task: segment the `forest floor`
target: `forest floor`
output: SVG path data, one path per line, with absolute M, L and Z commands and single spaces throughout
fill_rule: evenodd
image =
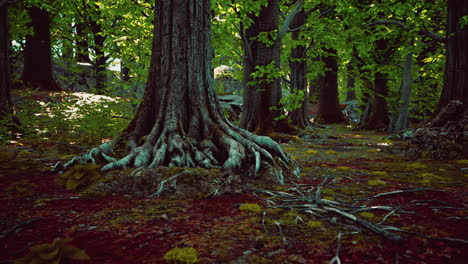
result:
M 83 197 L 77 192 L 65 190 L 56 183 L 56 175 L 49 172 L 52 164 L 65 159 L 63 145 L 53 142 L 29 143 L 13 142 L 0 150 L 0 263 L 8 263 L 29 253 L 32 246 L 51 242 L 59 238 L 72 238 L 71 244 L 87 253 L 91 260 L 75 260 L 69 263 L 164 263 L 164 253 L 175 247 L 194 247 L 198 253 L 198 263 L 330 263 L 333 259 L 337 263 L 465 263 L 468 258 L 468 220 L 467 191 L 468 161 L 411 160 L 403 155 L 404 142 L 386 139 L 384 134 L 365 131 L 353 131 L 343 125 L 333 125 L 326 128 L 309 130 L 308 133 L 321 136 L 282 144 L 284 150 L 298 160 L 301 166 L 300 178 L 281 185 L 264 186 L 250 193 L 199 199 L 136 198 L 127 196 Z

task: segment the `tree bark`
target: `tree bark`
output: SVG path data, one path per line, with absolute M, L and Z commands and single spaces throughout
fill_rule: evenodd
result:
M 24 53 L 24 67 L 21 79 L 24 83 L 24 85 L 30 85 L 41 90 L 57 91 L 61 90 L 53 77 L 52 70 L 52 65 L 50 25 L 51 23 L 48 11 L 34 6 L 28 9 L 32 21 L 31 26 L 32 24 L 34 35 L 26 35 L 26 43 Z
M 447 0 L 447 25 L 446 34 L 447 38 L 446 57 L 446 63 L 444 77 L 444 82 L 441 97 L 438 106 L 439 111 L 452 100 L 458 100 L 468 105 L 468 49 L 467 45 L 468 41 L 468 25 L 461 26 L 460 21 L 461 17 L 468 15 L 468 1 L 460 0 Z
M 276 78 L 272 81 L 261 78 L 252 79 L 251 75 L 257 71 L 256 66 L 261 67 L 272 64 L 279 69 L 280 59 L 280 45 L 281 39 L 279 35 L 270 40 L 274 41 L 270 46 L 258 40 L 252 39 L 262 33 L 270 33 L 278 30 L 279 0 L 269 0 L 267 5 L 261 8 L 260 12 L 258 17 L 252 16 L 254 23 L 246 30 L 244 38 L 244 48 L 247 59 L 244 71 L 244 76 L 246 80 L 245 86 L 243 110 L 240 121 L 240 127 L 250 131 L 254 131 L 259 135 L 270 135 L 274 132 L 280 132 L 287 133 L 295 130 L 286 119 L 282 119 L 275 122 L 275 118 L 279 117 L 283 111 L 273 109 L 278 107 L 282 94 L 281 90 L 280 79 Z M 249 86 L 248 81 L 254 81 L 257 83 Z
M 0 2 L 0 120 L 3 125 L 10 126 L 13 130 L 19 127 L 20 123 L 14 114 L 14 109 L 13 102 L 11 97 L 10 88 L 11 90 L 9 63 L 9 42 L 10 44 L 9 35 L 8 12 L 8 4 Z
M 212 52 L 210 41 L 210 33 L 211 25 L 209 0 L 190 1 L 180 0 L 156 0 L 154 37 L 150 71 L 143 100 L 134 118 L 124 132 L 112 143 L 106 143 L 68 162 L 65 167 L 78 163 L 101 160 L 107 164 L 101 170 L 120 169 L 130 167 L 153 167 L 162 166 L 220 168 L 252 178 L 262 168 L 276 172 L 278 182 L 283 182 L 280 165 L 293 164 L 293 160 L 283 152 L 279 145 L 268 137 L 257 136 L 234 126 L 226 120 L 221 111 L 213 86 L 213 75 L 211 66 Z M 111 153 L 118 155 L 118 159 L 110 158 Z
M 337 51 L 333 49 L 324 49 L 328 54 L 321 59 L 325 62 L 326 71 L 324 76 L 320 78 L 319 83 L 319 111 L 315 119 L 315 122 L 322 123 L 339 123 L 347 121 L 341 111 L 339 104 L 338 93 L 338 72 L 337 55 Z
M 379 70 L 376 71 L 374 78 L 374 92 L 372 105 L 371 110 L 370 118 L 362 128 L 366 129 L 377 130 L 387 130 L 389 123 L 389 117 L 386 98 L 388 97 L 388 78 L 385 73 L 384 73 Z M 381 39 L 376 41 L 376 52 L 374 56 L 376 61 L 379 65 L 383 65 L 389 58 L 392 53 L 389 41 L 385 39 Z
M 296 90 L 304 92 L 304 98 L 301 107 L 289 113 L 288 117 L 289 117 L 293 125 L 297 126 L 301 128 L 307 127 L 310 123 L 307 112 L 308 107 L 307 84 L 307 80 L 306 76 L 307 72 L 306 54 L 306 47 L 303 45 L 299 45 L 293 48 L 291 54 L 291 58 L 289 63 L 291 71 L 290 88 L 292 93 L 296 92 Z M 295 16 L 291 25 L 292 28 L 298 28 L 304 25 L 306 19 L 304 10 L 300 10 Z M 300 31 L 297 30 L 292 32 L 292 39 L 297 41 Z
M 401 102 L 399 110 L 398 115 L 394 128 L 391 132 L 398 132 L 402 130 L 407 129 L 409 125 L 408 120 L 409 111 L 409 107 L 411 92 L 411 69 L 413 52 L 409 52 L 405 58 L 405 64 L 402 75 L 402 84 L 400 90 L 400 100 Z

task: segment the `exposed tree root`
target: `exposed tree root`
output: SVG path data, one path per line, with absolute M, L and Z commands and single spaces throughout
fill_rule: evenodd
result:
M 190 127 L 189 131 L 185 132 L 181 125 L 173 121 L 166 121 L 163 128 L 156 123 L 151 132 L 137 143 L 135 138 L 128 137 L 127 143 L 128 151 L 126 155 L 119 159 L 113 158 L 114 146 L 112 142 L 105 143 L 67 162 L 63 166 L 59 163 L 55 166 L 54 171 L 61 172 L 76 164 L 94 163 L 103 165 L 102 171 L 106 171 L 130 168 L 155 168 L 160 166 L 177 167 L 198 167 L 210 169 L 217 168 L 251 177 L 256 177 L 260 169 L 267 169 L 274 173 L 278 183 L 284 183 L 283 169 L 294 171 L 298 177 L 297 163 L 283 151 L 279 145 L 268 137 L 255 135 L 245 130 L 233 126 L 220 118 L 212 122 L 201 118 Z M 253 171 L 246 171 L 247 164 L 255 164 Z

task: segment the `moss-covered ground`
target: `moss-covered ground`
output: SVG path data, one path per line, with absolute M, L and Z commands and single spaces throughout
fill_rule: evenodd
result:
M 82 194 L 80 189 L 67 191 L 56 182 L 57 175 L 48 173 L 55 161 L 66 159 L 78 152 L 75 148 L 49 142 L 11 142 L 0 150 L 0 263 L 8 263 L 29 253 L 31 246 L 51 242 L 58 238 L 73 238 L 71 244 L 85 251 L 92 260 L 74 260 L 70 263 L 165 263 L 164 254 L 175 247 L 196 249 L 198 263 L 328 263 L 336 256 L 344 263 L 467 263 L 468 220 L 467 192 L 468 161 L 411 160 L 403 156 L 404 142 L 385 139 L 386 134 L 363 131 L 354 131 L 343 125 L 333 125 L 323 129 L 315 129 L 307 132 L 321 137 L 310 136 L 308 140 L 297 138 L 281 145 L 285 151 L 298 160 L 301 166 L 301 178 L 282 185 L 260 185 L 257 190 L 244 194 L 223 195 L 218 197 L 160 198 L 138 198 L 120 193 L 96 197 Z M 357 221 L 347 217 L 343 212 L 356 216 Z M 367 225 L 378 226 L 374 231 Z M 387 237 L 381 230 L 391 233 Z M 392 240 L 393 235 L 400 237 Z

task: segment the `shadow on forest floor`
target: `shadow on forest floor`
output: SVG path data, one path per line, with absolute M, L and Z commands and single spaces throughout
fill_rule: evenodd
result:
M 186 199 L 136 198 L 128 196 L 83 197 L 76 192 L 65 190 L 56 184 L 56 176 L 47 172 L 56 161 L 68 158 L 80 150 L 49 142 L 13 143 L 0 150 L 0 264 L 28 255 L 32 246 L 53 241 L 58 238 L 73 238 L 71 244 L 87 252 L 91 260 L 75 260 L 70 263 L 165 263 L 163 254 L 175 247 L 194 247 L 198 253 L 198 263 L 328 263 L 339 258 L 342 263 L 464 263 L 467 258 L 467 218 L 468 214 L 466 186 L 468 161 L 409 160 L 401 152 L 403 142 L 382 139 L 384 135 L 366 131 L 352 131 L 344 126 L 334 125 L 327 128 L 313 131 L 326 135 L 321 139 L 302 140 L 282 145 L 283 149 L 301 163 L 301 178 L 283 185 L 263 186 L 250 194 L 228 195 L 205 199 Z M 42 258 L 62 256 L 62 251 L 43 253 Z

